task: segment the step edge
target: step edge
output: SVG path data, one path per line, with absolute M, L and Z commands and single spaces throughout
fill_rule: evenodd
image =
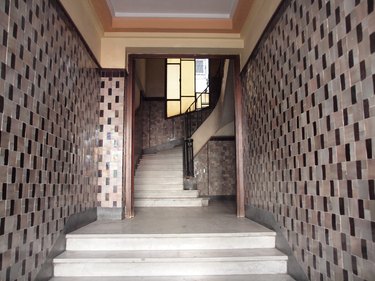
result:
M 66 234 L 66 239 L 75 238 L 109 238 L 107 237 L 114 238 L 172 238 L 198 238 L 221 237 L 249 237 L 269 236 L 276 237 L 276 232 L 253 232 L 223 233 L 192 233 L 170 234 Z

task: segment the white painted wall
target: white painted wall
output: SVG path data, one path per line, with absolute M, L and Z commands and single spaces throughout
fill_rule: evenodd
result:
M 202 148 L 212 136 L 222 129 L 223 132 L 228 132 L 230 129 L 230 124 L 233 123 L 234 117 L 234 103 L 233 99 L 234 85 L 234 68 L 233 63 L 226 59 L 224 67 L 223 81 L 221 90 L 220 97 L 216 106 L 210 115 L 196 131 L 192 136 L 193 142 L 193 146 L 194 156 L 197 155 Z

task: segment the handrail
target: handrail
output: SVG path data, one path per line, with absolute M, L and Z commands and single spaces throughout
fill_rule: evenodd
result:
M 205 90 L 200 93 L 195 99 L 185 112 L 186 113 L 192 112 L 190 108 L 195 104 L 195 106 L 198 100 L 203 94 L 207 94 L 207 90 L 209 89 L 209 84 L 205 89 Z
M 213 106 L 212 100 L 210 97 L 210 103 L 209 107 L 197 109 L 197 101 L 201 98 L 203 94 L 207 94 L 209 88 L 219 82 L 220 80 L 223 67 L 223 62 L 221 62 L 216 74 L 209 82 L 206 88 L 195 98 L 193 102 L 188 108 L 185 112 L 185 135 L 183 155 L 183 160 L 184 176 L 189 178 L 190 177 L 194 177 L 194 167 L 193 140 L 191 137 L 194 132 L 203 122 L 208 116 L 210 112 L 203 110 Z M 203 111 L 208 112 L 207 116 L 203 117 Z M 193 113 L 196 113 L 195 120 L 193 121 Z M 193 123 L 194 121 L 194 130 L 193 127 Z
M 222 69 L 223 65 L 222 61 L 215 75 L 212 80 L 210 80 L 206 88 L 196 97 L 192 103 L 185 112 L 186 113 L 192 112 L 191 107 L 194 105 L 196 105 L 197 101 L 203 94 L 207 94 L 207 90 L 209 89 L 211 84 L 213 84 L 214 80 L 216 83 L 216 78 L 217 80 L 220 76 Z M 195 107 L 196 109 L 196 106 Z

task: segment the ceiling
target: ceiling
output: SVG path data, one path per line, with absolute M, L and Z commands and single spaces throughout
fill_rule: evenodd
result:
M 178 0 L 136 0 L 138 1 L 130 0 L 107 0 L 107 3 L 111 10 L 113 16 L 118 17 L 128 17 L 151 18 L 217 18 L 230 18 L 239 2 L 236 0 Z
M 105 32 L 199 32 L 222 33 L 239 33 L 245 21 L 254 0 L 90 0 L 102 25 Z

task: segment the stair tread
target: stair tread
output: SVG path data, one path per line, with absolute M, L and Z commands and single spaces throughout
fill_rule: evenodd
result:
M 109 238 L 107 239 L 116 238 L 124 238 L 128 237 L 135 238 L 177 238 L 175 237 L 188 238 L 223 237 L 253 237 L 276 236 L 276 232 L 270 230 L 269 231 L 247 232 L 223 232 L 201 233 L 158 233 L 142 234 L 144 233 L 136 234 L 131 233 L 105 234 L 100 233 L 88 234 L 79 234 L 81 233 L 66 234 L 66 239 L 75 238 Z
M 55 277 L 49 280 L 52 281 L 295 281 L 292 277 L 286 274 L 252 274 L 248 275 L 233 275 L 211 276 L 160 276 L 132 277 L 69 277 Z
M 288 259 L 286 255 L 274 248 L 259 248 L 255 249 L 216 249 L 212 250 L 208 249 L 202 250 L 157 250 L 145 251 L 141 250 L 133 251 L 66 251 L 64 252 L 54 259 L 54 263 L 79 262 L 111 262 L 115 261 L 134 262 L 165 262 L 169 261 L 173 262 L 180 261 L 187 261 L 191 260 L 196 261 L 247 261 L 251 260 L 255 261 L 276 260 L 284 261 Z
M 138 201 L 141 200 L 166 201 L 182 201 L 180 202 L 187 201 L 193 199 L 199 199 L 194 201 L 201 201 L 202 199 L 196 196 L 185 196 L 165 197 L 161 197 L 142 195 L 137 195 L 133 198 Z M 182 200 L 179 200 L 180 199 Z

